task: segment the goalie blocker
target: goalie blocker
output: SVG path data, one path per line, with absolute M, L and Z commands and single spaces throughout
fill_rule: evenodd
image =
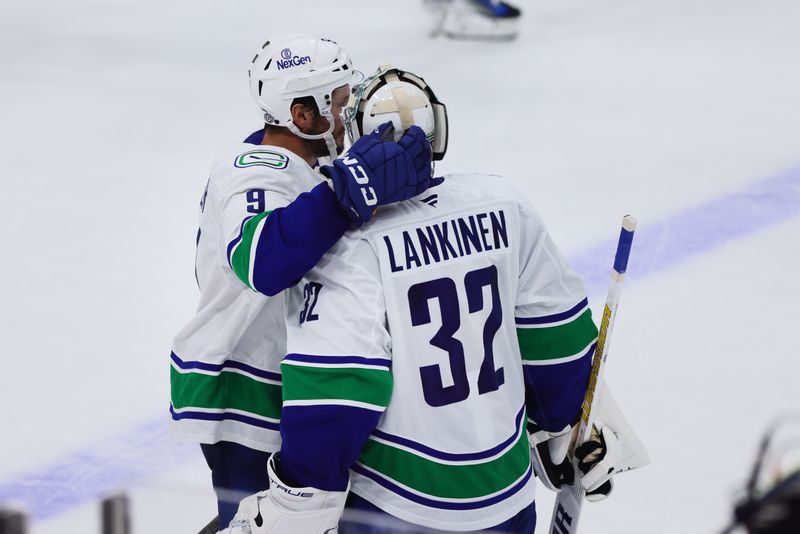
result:
M 595 428 L 592 438 L 575 448 L 574 459 L 582 473 L 581 484 L 586 491 L 586 499 L 591 502 L 601 500 L 608 496 L 613 488 L 611 478 L 615 474 L 645 466 L 651 461 L 642 443 L 629 424 L 604 382 L 599 392 Z M 534 471 L 544 486 L 556 492 L 563 486 L 574 484 L 575 475 L 573 459 L 568 456 L 569 445 L 578 439 L 576 425 L 570 426 L 558 432 L 547 432 L 539 427 L 531 420 L 528 425 Z

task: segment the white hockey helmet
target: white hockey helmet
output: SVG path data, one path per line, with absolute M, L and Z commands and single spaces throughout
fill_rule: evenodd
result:
M 347 84 L 354 85 L 363 80 L 363 75 L 354 69 L 350 57 L 335 41 L 310 35 L 294 34 L 274 37 L 264 43 L 253 58 L 248 74 L 251 92 L 256 103 L 264 113 L 264 120 L 267 125 L 286 127 L 299 136 L 306 139 L 325 139 L 332 158 L 337 156 L 333 138 L 334 120 L 331 110 L 332 94 L 335 89 Z M 312 97 L 316 103 L 319 113 L 330 122 L 329 130 L 322 134 L 307 134 L 300 132 L 292 120 L 291 107 L 294 100 L 303 97 Z
M 353 143 L 366 132 L 370 132 L 383 123 L 391 121 L 395 129 L 395 141 L 399 140 L 405 130 L 413 125 L 420 126 L 432 143 L 433 160 L 441 160 L 446 153 L 448 138 L 448 123 L 446 106 L 438 100 L 429 85 L 420 77 L 408 72 L 384 64 L 371 76 L 355 87 L 349 104 L 343 111 L 343 119 L 350 142 Z

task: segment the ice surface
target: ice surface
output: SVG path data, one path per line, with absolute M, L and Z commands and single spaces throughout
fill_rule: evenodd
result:
M 271 34 L 304 31 L 332 36 L 345 45 L 362 71 L 387 61 L 425 76 L 448 106 L 451 123 L 450 149 L 441 172 L 464 170 L 500 173 L 515 181 L 541 212 L 557 242 L 590 279 L 595 311 L 604 299 L 603 273 L 611 265 L 611 243 L 624 213 L 635 213 L 640 223 L 606 374 L 617 399 L 650 451 L 653 466 L 619 477 L 615 495 L 605 503 L 585 506 L 581 533 L 705 533 L 718 531 L 727 520 L 733 491 L 745 481 L 760 433 L 774 415 L 797 405 L 794 333 L 799 323 L 800 139 L 799 3 L 787 0 L 760 3 L 741 0 L 573 0 L 525 5 L 522 37 L 512 44 L 428 40 L 425 13 L 419 2 L 265 2 L 44 0 L 0 3 L 0 164 L 2 169 L 0 343 L 2 352 L 0 497 L 37 498 L 34 534 L 92 532 L 98 523 L 94 497 L 126 486 L 132 493 L 135 532 L 195 532 L 213 515 L 213 498 L 199 451 L 166 441 L 158 425 L 168 417 L 168 357 L 171 338 L 197 304 L 193 272 L 196 209 L 214 153 L 259 125 L 259 116 L 249 99 L 246 71 L 254 50 Z M 539 512 L 545 523 L 552 498 L 540 488 Z M 769 178 L 790 175 L 777 194 Z

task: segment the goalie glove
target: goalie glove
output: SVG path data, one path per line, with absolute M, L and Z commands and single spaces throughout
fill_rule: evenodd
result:
M 644 446 L 630 425 L 614 399 L 605 380 L 596 394 L 600 395 L 597 406 L 593 409 L 597 412 L 591 439 L 575 448 L 575 455 L 579 468 L 583 473 L 582 484 L 587 490 L 587 500 L 596 501 L 604 499 L 611 491 L 611 477 L 615 474 L 645 466 L 651 462 Z
M 570 426 L 558 432 L 552 433 L 542 430 L 533 422 L 529 420 L 529 428 L 534 470 L 544 485 L 552 490 L 557 490 L 563 485 L 574 484 L 574 464 L 582 473 L 581 484 L 586 490 L 586 499 L 592 503 L 606 498 L 612 490 L 611 478 L 614 474 L 635 469 L 647 465 L 650 459 L 643 445 L 616 403 L 607 386 L 605 382 L 597 393 L 599 397 L 591 439 L 576 446 L 573 455 L 568 455 L 569 445 L 577 439 L 574 435 L 576 427 Z
M 609 428 L 603 428 L 601 433 L 594 432 L 591 439 L 579 445 L 575 450 L 574 457 L 582 474 L 581 484 L 586 491 L 586 500 L 590 502 L 600 501 L 609 496 L 612 486 L 611 477 L 614 473 L 616 464 L 619 459 L 620 446 L 616 436 Z M 559 432 L 549 432 L 539 429 L 534 423 L 527 427 L 534 433 L 530 435 L 531 445 L 531 457 L 534 472 L 547 489 L 557 491 L 564 485 L 568 486 L 575 483 L 575 469 L 567 454 L 575 427 L 568 426 Z
M 224 534 L 336 534 L 340 517 L 342 513 L 349 488 L 342 492 L 325 491 L 310 487 L 293 487 L 282 481 L 278 474 L 279 457 L 277 453 L 272 453 L 268 463 L 268 472 L 270 483 L 270 488 L 242 500 L 236 513 L 228 528 L 219 532 Z
M 570 485 L 574 483 L 574 469 L 567 457 L 571 436 L 572 426 L 568 426 L 558 432 L 550 432 L 543 430 L 531 421 L 528 427 L 534 473 L 549 490 L 558 491 L 563 484 Z
M 532 462 L 535 473 L 544 486 L 556 492 L 564 485 L 574 485 L 574 466 L 567 454 L 575 427 L 569 426 L 558 432 L 546 432 L 533 423 L 529 423 Z M 611 477 L 615 470 L 616 463 L 619 459 L 619 443 L 615 434 L 608 428 L 603 428 L 599 434 L 594 433 L 591 439 L 575 448 L 574 458 L 582 474 L 581 483 L 586 491 L 586 499 L 591 502 L 602 500 L 610 494 L 612 487 Z
M 604 427 L 598 432 L 596 426 L 589 440 L 576 447 L 574 454 L 582 474 L 581 484 L 586 491 L 586 501 L 595 502 L 607 498 L 613 487 L 611 478 L 617 469 L 620 458 L 620 443 L 615 433 L 608 427 Z

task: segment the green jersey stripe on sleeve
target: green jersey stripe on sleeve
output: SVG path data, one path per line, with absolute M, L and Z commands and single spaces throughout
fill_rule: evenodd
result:
M 231 256 L 231 267 L 239 279 L 252 289 L 254 289 L 251 276 L 251 256 L 256 252 L 257 237 L 256 239 L 257 230 L 262 221 L 272 213 L 272 211 L 265 211 L 253 217 L 246 221 L 243 227 L 241 240 L 235 247 Z
M 363 448 L 359 463 L 419 493 L 438 498 L 449 499 L 475 499 L 485 497 L 502 491 L 514 484 L 527 472 L 530 464 L 530 449 L 527 433 L 523 430 L 514 445 L 499 457 L 480 463 L 443 463 L 419 455 L 409 450 L 399 448 L 388 443 L 371 438 Z
M 391 372 L 387 369 L 362 368 L 350 366 L 332 367 L 316 367 L 289 363 L 285 361 L 281 364 L 284 401 L 296 401 L 337 399 L 360 402 L 376 406 L 387 407 L 391 396 L 393 384 Z
M 592 319 L 591 310 L 587 308 L 584 312 L 572 321 L 556 326 L 533 328 L 517 328 L 517 335 L 523 360 L 531 361 L 554 360 L 576 355 L 590 345 L 597 336 L 597 329 Z
M 177 411 L 186 407 L 206 409 L 235 409 L 262 417 L 279 420 L 281 411 L 281 385 L 263 382 L 234 371 L 224 371 L 218 374 L 207 374 L 195 372 L 180 373 L 173 365 L 171 369 L 172 403 Z

